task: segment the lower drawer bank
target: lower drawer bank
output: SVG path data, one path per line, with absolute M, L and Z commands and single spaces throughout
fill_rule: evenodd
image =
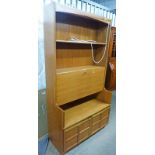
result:
M 77 124 L 73 125 L 73 126 L 66 129 L 64 129 L 64 152 L 70 151 L 69 150 L 77 145 L 92 135 L 102 128 L 107 124 L 109 116 L 109 108 L 108 108 L 103 111 L 98 112 L 98 113 L 93 115 Z

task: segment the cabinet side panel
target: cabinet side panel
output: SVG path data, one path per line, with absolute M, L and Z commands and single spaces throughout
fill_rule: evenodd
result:
M 45 52 L 45 56 L 46 76 L 46 87 L 47 101 L 48 121 L 48 134 L 53 143 L 62 154 L 63 151 L 63 134 L 62 130 L 63 122 L 63 113 L 60 109 L 56 107 L 55 102 L 55 95 L 56 67 L 56 52 L 55 33 L 55 5 L 53 2 L 49 4 L 44 4 L 44 40 Z
M 101 92 L 97 95 L 97 99 L 103 102 L 105 102 L 109 104 L 111 104 L 112 95 L 112 91 L 109 91 L 104 88 L 102 92 Z
M 104 57 L 101 63 L 97 64 L 97 65 L 101 66 L 105 66 L 105 74 L 104 81 L 103 86 L 104 84 L 104 89 L 97 95 L 97 99 L 103 102 L 109 103 L 110 104 L 111 102 L 112 92 L 107 90 L 106 91 L 105 84 L 106 81 L 105 80 L 107 75 L 106 74 L 107 70 L 108 58 L 108 54 L 109 46 L 110 36 L 111 24 L 109 27 L 107 26 L 108 33 L 107 40 L 107 46 L 105 52 Z M 104 49 L 103 48 L 99 48 L 96 50 L 96 54 L 95 57 L 97 61 L 102 57 Z

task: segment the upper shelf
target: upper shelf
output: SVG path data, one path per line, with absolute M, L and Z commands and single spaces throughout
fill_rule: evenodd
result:
M 109 20 L 101 16 L 97 16 L 90 13 L 80 11 L 77 9 L 70 8 L 66 6 L 61 6 L 63 5 L 56 4 L 56 12 L 65 13 L 66 14 L 70 14 L 75 16 L 79 16 L 84 18 L 91 19 L 98 22 L 103 23 L 109 25 L 107 24 L 111 23 L 111 20 Z
M 90 45 L 88 44 L 99 45 L 106 45 L 106 43 L 98 42 L 87 42 L 77 41 L 63 40 L 56 40 L 56 43 L 63 43 L 76 44 L 85 44 Z

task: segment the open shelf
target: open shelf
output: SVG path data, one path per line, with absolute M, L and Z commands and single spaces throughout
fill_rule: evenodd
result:
M 57 13 L 56 14 L 56 40 L 61 40 L 68 41 L 68 39 L 73 38 L 77 38 L 80 40 L 93 40 L 100 43 L 105 43 L 106 41 L 106 37 L 108 26 L 102 21 L 103 22 L 98 22 L 90 19 L 88 18 L 84 18 L 81 16 L 77 16 L 75 21 L 75 17 L 73 14 L 63 13 L 59 13 L 61 12 Z
M 65 121 L 64 128 L 66 128 L 71 126 L 87 118 L 100 111 L 109 107 L 110 105 L 106 103 L 104 103 L 100 101 L 95 99 L 90 99 L 92 100 L 89 100 L 78 105 L 65 110 L 64 109 L 65 115 Z
M 99 45 L 106 45 L 106 43 L 98 42 L 86 42 L 78 41 L 77 39 L 77 41 L 63 40 L 56 40 L 56 43 L 60 43 L 71 44 L 86 44 L 90 45 L 88 44 Z
M 88 65 L 87 66 L 83 66 L 73 67 L 69 67 L 56 69 L 56 74 L 61 74 L 73 72 L 82 71 L 86 71 L 92 69 L 90 70 L 95 69 L 101 69 L 106 68 L 102 66 Z

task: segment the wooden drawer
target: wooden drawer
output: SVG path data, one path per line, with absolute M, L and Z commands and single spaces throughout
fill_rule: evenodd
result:
M 101 120 L 101 113 L 96 113 L 98 114 L 93 115 L 92 120 L 93 124 L 95 124 L 99 121 Z
M 100 127 L 102 128 L 106 125 L 108 121 L 108 117 L 105 118 L 100 121 Z
M 101 119 L 102 119 L 109 116 L 110 109 L 109 108 L 101 112 Z
M 90 136 L 90 127 L 87 128 L 81 132 L 79 133 L 78 138 L 78 143 L 79 143 L 86 139 Z
M 56 104 L 61 105 L 65 104 L 65 103 L 73 101 L 86 96 L 93 94 L 102 90 L 103 90 L 103 82 L 105 71 L 104 67 L 89 67 L 91 66 L 79 69 L 73 69 L 69 71 L 66 71 L 58 72 L 56 78 Z M 81 68 L 79 67 L 74 67 L 77 68 Z
M 68 140 L 75 136 L 77 136 L 78 132 L 78 130 L 77 126 L 73 126 L 75 127 L 72 127 L 68 129 L 67 128 L 64 132 L 64 138 L 66 142 Z
M 92 129 L 91 134 L 93 134 L 100 129 L 100 121 L 98 121 L 98 122 L 92 125 Z
M 83 121 L 82 121 L 75 125 L 71 127 L 64 130 L 64 151 L 66 152 L 83 141 L 89 137 L 91 135 L 95 133 L 99 130 L 105 126 L 108 121 L 108 117 L 109 109 L 106 109 L 106 110 L 98 112 L 97 114 L 93 115 L 87 119 Z
M 69 150 L 78 144 L 78 140 L 77 136 L 72 137 L 70 140 L 64 142 L 64 150 L 65 152 Z
M 91 120 L 89 119 L 86 120 L 80 123 L 78 129 L 79 127 L 79 132 L 81 132 L 86 129 L 90 128 L 91 124 Z

